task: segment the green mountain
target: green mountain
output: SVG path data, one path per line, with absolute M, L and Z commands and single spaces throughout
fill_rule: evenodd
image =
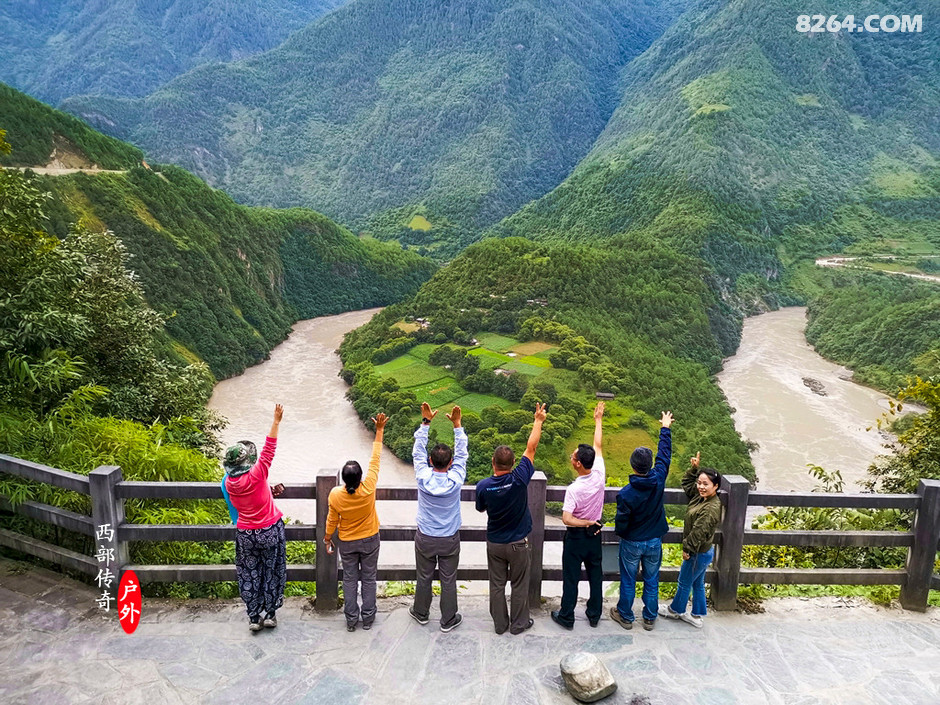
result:
M 688 9 L 646 52 L 627 67 L 620 104 L 589 154 L 555 190 L 520 210 L 496 229 L 497 234 L 570 241 L 593 241 L 626 232 L 644 232 L 705 260 L 717 276 L 716 285 L 727 294 L 736 294 L 752 311 L 772 302 L 783 264 L 845 246 L 877 232 L 864 232 L 875 220 L 892 221 L 895 237 L 923 241 L 926 232 L 937 232 L 940 206 L 936 172 L 940 163 L 940 35 L 925 28 L 940 24 L 937 2 L 921 3 L 923 33 L 796 32 L 796 18 L 808 9 L 797 1 L 705 0 Z M 854 14 L 859 24 L 867 14 L 886 14 L 881 3 L 825 2 L 811 9 L 827 16 Z
M 92 230 L 112 230 L 132 255 L 132 263 L 150 306 L 169 317 L 166 328 L 176 341 L 177 353 L 186 358 L 202 357 L 218 377 L 233 375 L 265 358 L 272 347 L 286 337 L 295 319 L 388 304 L 413 293 L 435 268 L 430 261 L 392 245 L 360 239 L 319 213 L 303 209 L 278 210 L 243 206 L 179 167 L 143 164 L 139 150 L 95 132 L 76 119 L 56 111 L 0 83 L 0 129 L 5 129 L 14 153 L 0 159 L 3 164 L 44 166 L 55 149 L 57 158 L 73 167 L 97 165 L 114 171 L 40 176 L 42 189 L 51 192 L 49 231 L 64 238 L 73 222 Z
M 120 96 L 140 96 L 148 94 L 168 80 L 198 65 L 237 60 L 273 48 L 295 31 L 347 0 L 154 0 L 144 3 L 133 0 L 57 0 L 41 2 L 34 0 L 8 0 L 0 5 L 0 79 L 45 101 L 55 104 L 66 97 L 85 93 Z
M 430 225 L 466 227 L 491 224 L 557 185 L 588 150 L 618 104 L 620 71 L 660 34 L 685 4 L 685 0 L 588 0 L 576 4 L 566 0 L 405 0 L 356 0 L 301 30 L 272 51 L 239 62 L 198 67 L 140 100 L 87 97 L 65 100 L 63 107 L 110 134 L 130 141 L 162 160 L 185 166 L 243 202 L 279 206 L 308 205 L 360 228 L 391 209 L 426 207 Z M 397 211 L 394 221 L 376 229 L 387 234 L 412 221 L 413 213 Z

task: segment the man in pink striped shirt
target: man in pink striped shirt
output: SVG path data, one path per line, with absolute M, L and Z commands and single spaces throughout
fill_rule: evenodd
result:
M 606 473 L 602 452 L 602 419 L 604 411 L 604 402 L 599 402 L 594 412 L 595 426 L 593 445 L 580 444 L 571 457 L 571 464 L 578 477 L 567 488 L 563 505 L 562 521 L 567 528 L 563 546 L 562 566 L 563 574 L 563 592 L 560 609 L 551 613 L 551 619 L 568 630 L 573 630 L 582 563 L 587 573 L 590 589 L 586 612 L 590 625 L 596 627 L 601 616 L 603 599 L 602 582 L 601 516 L 603 510 Z

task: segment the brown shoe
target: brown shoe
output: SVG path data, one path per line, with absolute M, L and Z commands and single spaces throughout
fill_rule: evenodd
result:
M 610 607 L 609 614 L 612 620 L 619 624 L 622 628 L 629 630 L 633 628 L 633 622 L 627 620 L 621 615 L 616 607 Z

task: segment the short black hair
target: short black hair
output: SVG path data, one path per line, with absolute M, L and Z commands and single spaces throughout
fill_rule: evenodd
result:
M 495 449 L 492 460 L 494 466 L 500 470 L 507 470 L 512 468 L 515 458 L 513 450 L 505 445 L 500 445 Z
M 429 458 L 433 467 L 439 470 L 443 470 L 447 468 L 453 457 L 453 450 L 447 444 L 439 443 L 430 451 Z
M 578 445 L 578 447 L 575 453 L 577 459 L 584 468 L 591 469 L 593 466 L 595 460 L 596 452 L 592 446 L 583 443 Z
M 342 469 L 341 476 L 348 494 L 354 494 L 361 483 L 362 475 L 362 467 L 357 461 L 351 460 L 345 463 Z

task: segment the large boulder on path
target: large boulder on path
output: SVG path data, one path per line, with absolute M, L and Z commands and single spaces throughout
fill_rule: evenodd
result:
M 605 665 L 593 654 L 583 652 L 577 652 L 565 656 L 560 663 L 560 668 L 564 682 L 570 694 L 577 700 L 583 702 L 595 702 L 615 692 L 617 687 L 612 675 Z

